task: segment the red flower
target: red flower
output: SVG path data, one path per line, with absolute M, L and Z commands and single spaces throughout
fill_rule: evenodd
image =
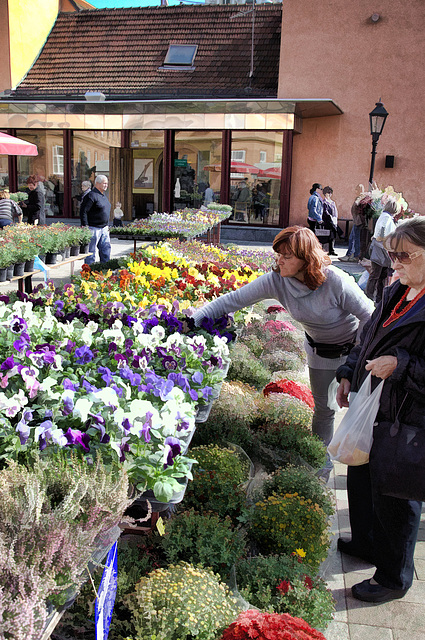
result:
M 271 393 L 284 393 L 297 398 L 306 403 L 310 408 L 314 409 L 314 400 L 311 391 L 307 385 L 284 379 L 278 381 L 269 383 L 263 390 L 263 394 L 267 397 Z
M 310 576 L 306 575 L 304 577 L 304 585 L 310 590 L 312 589 L 314 585 L 312 580 Z
M 292 323 L 284 321 L 277 321 L 269 320 L 264 324 L 265 328 L 269 330 L 273 335 L 278 335 L 282 332 L 287 331 L 295 331 L 296 329 Z
M 264 640 L 326 640 L 323 634 L 309 626 L 305 621 L 299 618 L 294 618 L 288 614 L 275 614 L 265 613 L 255 610 L 248 610 L 240 614 L 235 622 L 230 625 L 223 633 L 221 640 L 249 640 L 253 639 Z
M 284 595 L 293 589 L 289 581 L 283 580 L 277 585 L 276 589 L 283 595 Z
M 285 312 L 286 314 L 286 311 L 284 307 L 279 305 L 272 305 L 267 308 L 267 313 L 274 313 Z

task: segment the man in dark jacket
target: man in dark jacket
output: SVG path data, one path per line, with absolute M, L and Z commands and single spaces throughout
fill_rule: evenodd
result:
M 89 251 L 92 255 L 88 256 L 85 260 L 85 264 L 92 264 L 95 260 L 96 246 L 99 252 L 99 258 L 100 262 L 106 262 L 110 260 L 110 256 L 111 248 L 109 232 L 109 222 L 111 206 L 105 192 L 108 188 L 108 178 L 104 175 L 98 175 L 95 180 L 95 187 L 83 199 L 81 203 L 80 213 L 81 225 L 89 227 L 92 233 L 92 236 L 89 247 Z

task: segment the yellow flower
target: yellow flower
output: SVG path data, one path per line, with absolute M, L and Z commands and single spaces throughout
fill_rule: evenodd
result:
M 295 552 L 299 557 L 304 558 L 306 556 L 306 552 L 301 548 L 300 549 L 296 549 Z

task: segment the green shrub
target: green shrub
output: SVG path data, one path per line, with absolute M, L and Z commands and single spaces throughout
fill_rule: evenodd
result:
M 117 269 L 123 268 L 123 263 L 122 258 L 114 258 L 106 262 L 96 262 L 90 265 L 91 271 L 99 271 L 101 272 L 111 270 L 113 271 Z
M 311 426 L 313 415 L 313 410 L 303 401 L 287 394 L 277 394 L 273 393 L 266 397 L 259 395 L 257 401 L 258 411 L 256 420 L 253 425 L 254 429 L 258 425 L 281 423 L 291 426 L 299 426 L 311 431 Z
M 221 388 L 220 397 L 214 402 L 207 422 L 198 425 L 192 441 L 195 446 L 212 443 L 225 445 L 228 441 L 240 446 L 249 453 L 252 449 L 253 435 L 250 429 L 250 425 L 257 416 L 257 400 L 260 396 L 256 390 L 246 384 L 235 381 L 229 382 L 225 381 Z
M 210 567 L 226 579 L 232 566 L 245 552 L 245 540 L 241 531 L 233 527 L 231 520 L 227 517 L 222 519 L 215 514 L 199 514 L 192 509 L 179 514 L 168 521 L 165 526 L 166 533 L 162 538 L 162 543 L 168 562 L 173 563 L 183 560 L 195 564 L 201 563 L 204 567 Z
M 182 640 L 195 637 L 201 640 L 214 640 L 237 617 L 239 610 L 227 587 L 209 570 L 182 562 L 164 569 L 158 569 L 141 579 L 136 586 L 134 593 L 126 597 L 125 601 L 132 613 L 132 623 L 135 630 L 135 640 Z
M 233 449 L 223 448 L 217 445 L 210 445 L 192 448 L 189 455 L 198 461 L 193 472 L 193 480 L 186 491 L 183 504 L 185 508 L 193 508 L 200 512 L 211 511 L 216 513 L 223 518 L 227 515 L 234 521 L 240 516 L 246 505 L 246 495 L 244 490 L 241 486 L 249 477 L 249 462 L 241 458 Z
M 290 425 L 284 423 L 268 424 L 256 433 L 256 446 L 255 448 L 257 457 L 268 471 L 273 471 L 277 468 L 289 464 L 303 465 L 306 463 L 314 469 L 319 469 L 324 466 L 326 459 L 326 449 L 319 437 L 311 433 L 309 429 L 296 424 Z
M 263 345 L 260 339 L 255 335 L 244 335 L 240 338 L 239 342 L 243 344 L 253 353 L 256 358 L 260 357 L 263 351 Z
M 256 503 L 250 511 L 250 535 L 258 546 L 260 552 L 265 554 L 274 552 L 290 554 L 302 550 L 305 555 L 305 560 L 315 571 L 326 556 L 329 545 L 328 524 L 328 519 L 323 510 L 319 506 L 304 498 L 297 493 L 280 496 L 275 494 Z
M 271 374 L 271 370 L 265 367 L 262 363 L 245 344 L 238 342 L 231 350 L 230 356 L 231 358 L 231 363 L 228 374 L 228 379 L 241 381 L 260 389 L 264 387 L 270 380 Z
M 266 479 L 262 488 L 263 497 L 268 497 L 274 493 L 280 495 L 296 492 L 305 499 L 309 499 L 323 509 L 324 512 L 329 516 L 333 515 L 335 508 L 333 494 L 307 467 L 289 465 L 285 467 L 277 469 L 273 474 Z
M 295 617 L 299 617 L 315 628 L 324 629 L 332 619 L 335 608 L 334 600 L 324 581 L 320 578 L 312 576 L 310 568 L 302 562 L 299 556 L 274 555 L 265 557 L 259 556 L 241 560 L 236 567 L 237 585 L 242 596 L 252 606 L 268 612 L 287 613 Z

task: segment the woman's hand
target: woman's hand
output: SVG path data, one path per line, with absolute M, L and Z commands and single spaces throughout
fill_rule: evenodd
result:
M 398 362 L 396 356 L 381 356 L 375 359 L 367 361 L 365 368 L 366 370 L 371 372 L 372 375 L 382 379 L 385 379 L 392 375 L 393 372 L 397 366 Z
M 340 408 L 349 406 L 348 397 L 351 387 L 351 383 L 347 378 L 342 378 L 336 393 L 336 399 L 337 403 Z

